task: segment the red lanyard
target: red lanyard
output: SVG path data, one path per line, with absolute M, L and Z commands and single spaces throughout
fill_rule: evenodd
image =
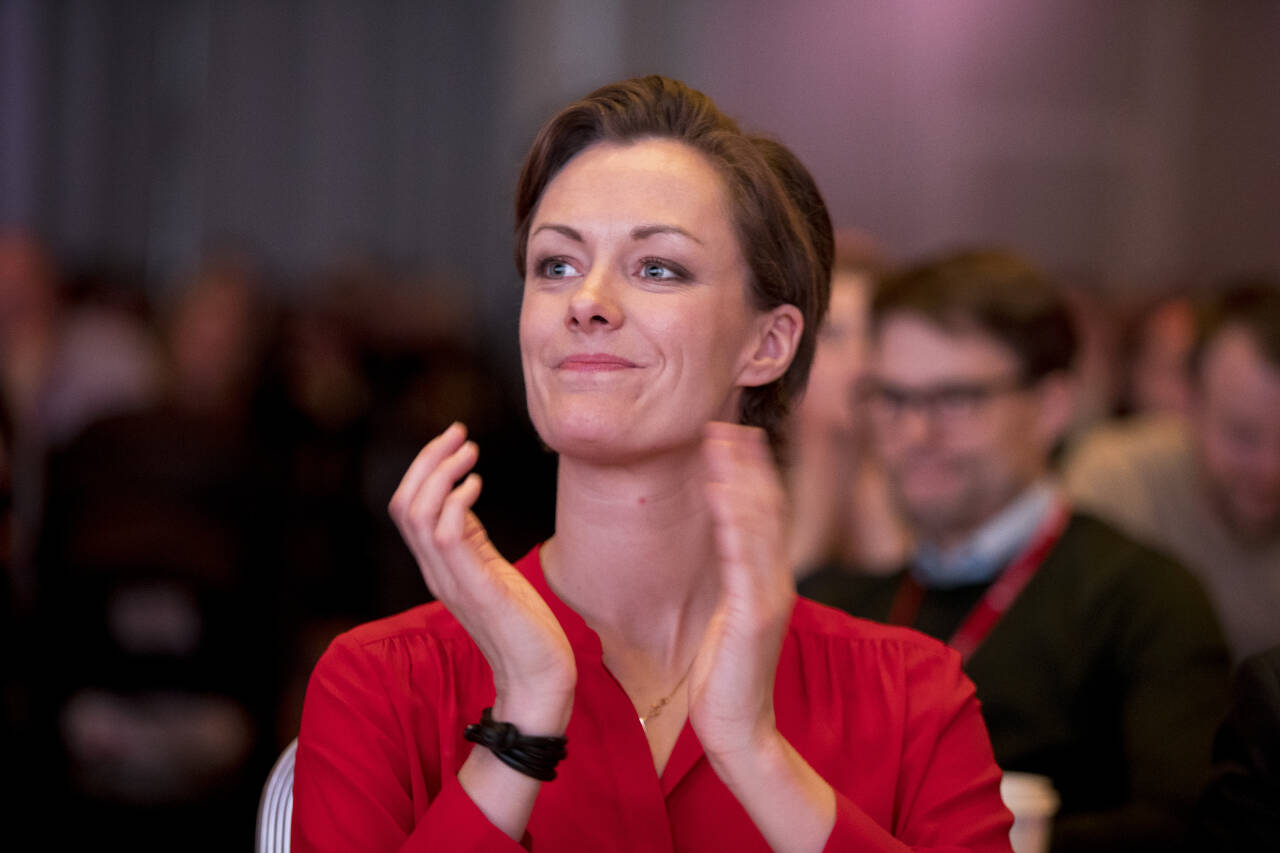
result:
M 1034 533 L 1029 543 L 990 586 L 949 640 L 948 645 L 957 650 L 966 662 L 993 629 L 1035 574 L 1063 533 L 1070 516 L 1069 506 L 1059 500 Z M 894 625 L 910 626 L 914 623 L 926 591 L 908 572 L 904 577 L 889 613 L 888 622 Z

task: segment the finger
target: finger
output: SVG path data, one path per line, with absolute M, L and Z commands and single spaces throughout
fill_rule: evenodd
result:
M 769 450 L 768 438 L 764 430 L 758 427 L 720 421 L 709 421 L 704 428 L 704 440 L 721 441 L 737 447 L 757 449 L 761 458 L 768 458 Z
M 786 562 L 780 555 L 784 546 L 784 503 L 782 487 L 763 430 L 726 424 L 710 427 L 705 444 L 709 470 L 705 491 L 713 521 L 717 550 L 727 590 L 747 591 L 742 585 L 763 582 L 769 587 L 773 586 L 780 566 Z
M 466 435 L 466 427 L 456 422 L 422 448 L 408 467 L 392 498 L 391 505 L 393 512 L 397 510 L 404 511 L 418 492 L 426 479 L 445 457 L 454 452 L 464 442 Z
M 739 425 L 713 421 L 706 424 L 703 433 L 702 451 L 710 479 L 723 482 L 731 475 L 731 464 Z
M 723 571 L 735 573 L 735 586 L 739 580 L 771 578 L 777 571 L 780 560 L 781 525 L 775 519 L 762 515 L 758 508 L 725 484 L 709 483 L 705 486 L 713 520 L 713 530 L 717 552 Z M 746 576 L 736 574 L 741 569 L 746 571 Z
M 704 490 L 713 521 L 713 531 L 718 554 L 722 565 L 726 563 L 738 563 L 744 556 L 743 526 L 740 522 L 740 517 L 734 505 L 734 490 L 726 483 L 711 481 L 705 484 Z
M 764 439 L 764 432 L 761 428 L 725 421 L 710 421 L 705 424 L 704 431 L 704 437 L 730 441 Z
M 467 573 L 473 571 L 479 555 L 467 549 L 468 517 L 475 517 L 468 511 L 480 494 L 480 476 L 472 472 L 444 497 L 432 527 L 427 528 L 425 519 L 412 533 L 405 536 L 417 558 L 421 573 L 429 589 L 436 598 L 450 602 L 458 591 L 460 582 L 465 583 L 470 577 Z
M 430 537 L 437 526 L 444 500 L 458 482 L 474 465 L 478 457 L 478 449 L 474 442 L 466 441 L 452 453 L 440 461 L 433 471 L 428 473 L 417 492 L 410 498 L 407 521 L 415 536 Z
M 704 485 L 704 492 L 719 542 L 727 546 L 740 545 L 745 532 L 768 522 L 760 505 L 759 497 L 751 486 L 751 478 L 741 473 L 728 473 L 723 479 L 710 475 Z M 741 556 L 738 547 L 730 547 L 722 556 Z M 724 467 L 731 471 L 733 466 L 730 460 Z
M 730 501 L 723 507 L 746 515 L 742 522 L 754 525 L 779 524 L 785 507 L 784 490 L 766 442 L 758 429 L 737 434 L 728 439 L 709 438 L 703 443 L 708 482 L 722 483 L 731 489 Z
M 456 558 L 457 548 L 466 546 L 470 532 L 467 518 L 475 518 L 469 512 L 481 493 L 482 485 L 481 477 L 473 471 L 445 499 L 434 534 L 434 543 L 446 559 Z
M 426 479 L 445 457 L 455 451 L 465 440 L 467 431 L 465 425 L 455 421 L 443 432 L 423 447 L 408 468 L 390 501 L 389 508 L 393 515 L 404 512 Z
M 392 515 L 406 543 L 415 557 L 424 579 L 435 595 L 442 598 L 440 584 L 447 569 L 434 542 L 435 532 L 444 498 L 456 482 L 474 463 L 478 452 L 473 442 L 467 442 L 447 457 L 429 474 L 406 508 Z
M 773 460 L 765 432 L 758 428 L 720 422 L 709 422 L 705 428 L 703 446 L 709 475 L 712 479 L 726 482 L 740 479 L 743 472 L 759 476 L 775 476 Z

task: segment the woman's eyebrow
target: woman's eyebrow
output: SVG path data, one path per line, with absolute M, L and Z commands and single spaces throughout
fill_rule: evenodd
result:
M 561 234 L 570 239 L 580 243 L 585 242 L 581 234 L 576 230 L 566 225 L 558 224 L 544 224 L 533 230 L 533 236 L 545 230 L 550 230 Z
M 637 226 L 632 230 L 631 235 L 634 240 L 642 240 L 658 234 L 676 234 L 687 238 L 701 245 L 703 241 L 679 226 L 659 224 Z
M 704 242 L 680 226 L 664 224 L 651 224 L 638 226 L 632 229 L 630 237 L 634 240 L 639 241 L 660 234 L 673 234 L 682 236 L 701 245 Z M 535 228 L 531 235 L 535 235 L 545 230 L 554 231 L 576 242 L 585 243 L 584 238 L 579 231 L 567 225 L 552 223 L 545 223 Z

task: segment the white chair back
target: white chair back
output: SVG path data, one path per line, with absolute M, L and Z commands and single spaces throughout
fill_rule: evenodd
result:
M 293 797 L 294 764 L 297 742 L 295 738 L 284 750 L 270 772 L 261 797 L 257 818 L 255 853 L 289 853 Z

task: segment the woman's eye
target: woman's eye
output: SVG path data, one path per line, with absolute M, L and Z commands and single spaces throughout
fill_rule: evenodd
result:
M 577 269 L 569 262 L 563 259 L 549 259 L 541 263 L 541 268 L 543 276 L 549 278 L 556 279 L 568 277 L 579 274 Z
M 655 261 L 644 261 L 641 266 L 640 270 L 640 274 L 642 278 L 653 280 L 671 280 L 683 278 L 682 274 L 663 262 Z

